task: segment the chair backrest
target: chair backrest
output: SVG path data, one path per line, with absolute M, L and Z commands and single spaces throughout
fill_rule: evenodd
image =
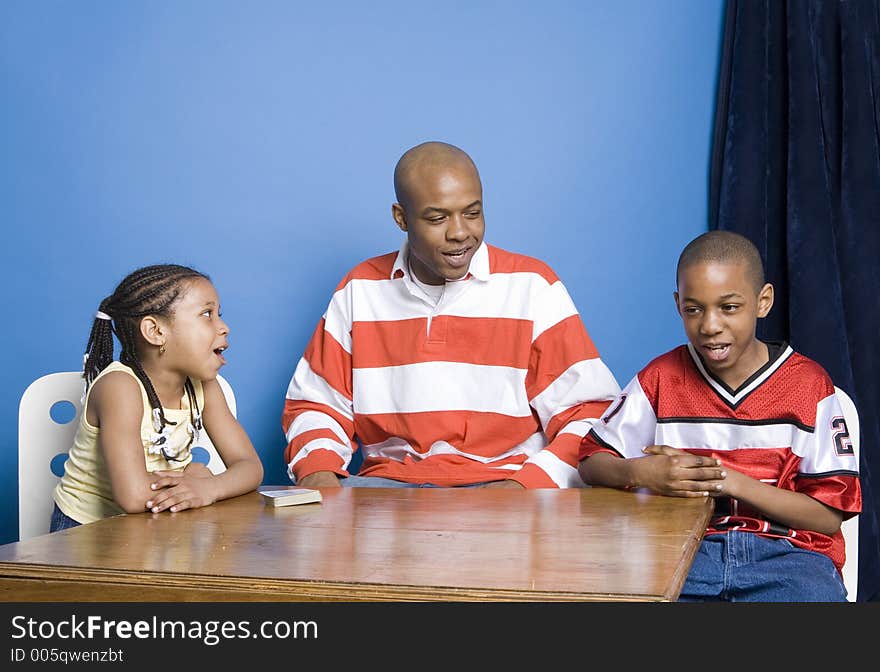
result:
M 842 571 L 844 583 L 847 590 L 847 597 L 850 602 L 855 602 L 857 597 L 858 571 L 859 516 L 854 516 L 842 522 L 841 529 L 845 542 L 846 560 Z M 852 445 L 857 464 L 859 463 L 860 438 L 859 419 L 856 407 L 849 395 L 840 388 L 836 387 L 836 394 L 844 414 L 844 418 Z
M 63 466 L 75 435 L 81 413 L 84 384 L 81 372 L 59 372 L 46 375 L 32 382 L 22 395 L 19 408 L 19 429 L 18 434 L 19 536 L 21 540 L 48 533 L 53 503 L 52 491 L 63 473 Z M 226 467 L 206 431 L 202 431 L 192 450 L 194 460 L 204 463 L 215 474 L 223 473 Z M 235 396 L 228 382 L 218 374 L 217 378 L 233 416 L 237 413 Z

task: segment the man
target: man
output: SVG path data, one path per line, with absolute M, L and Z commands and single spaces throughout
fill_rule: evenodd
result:
M 472 159 L 458 147 L 431 141 L 407 150 L 395 167 L 392 217 L 407 237 L 399 251 L 370 259 L 356 266 L 340 283 L 295 372 L 288 389 L 282 420 L 288 443 L 285 455 L 291 480 L 305 487 L 366 486 L 378 487 L 463 486 L 526 488 L 582 486 L 577 470 L 577 452 L 582 438 L 620 390 L 615 378 L 600 359 L 564 286 L 547 264 L 485 244 L 481 180 Z M 347 467 L 359 443 L 364 462 L 358 476 L 349 475 Z

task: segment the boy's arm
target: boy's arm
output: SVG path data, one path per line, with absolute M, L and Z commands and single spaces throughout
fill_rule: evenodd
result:
M 646 488 L 663 495 L 683 497 L 703 497 L 720 491 L 725 474 L 719 460 L 678 451 L 667 446 L 648 446 L 645 451 L 651 453 L 643 457 L 625 459 L 605 451 L 594 453 L 579 463 L 579 474 L 587 484 L 629 489 Z M 654 453 L 657 448 L 664 452 Z
M 646 368 L 631 380 L 581 442 L 578 455 L 580 476 L 587 484 L 623 488 L 647 488 L 660 494 L 685 497 L 705 496 L 719 487 L 718 480 L 724 477 L 718 459 L 690 454 L 670 448 L 653 446 L 656 436 L 656 411 L 652 402 L 656 395 L 645 393 L 654 389 L 653 379 Z M 672 454 L 652 450 L 656 448 L 667 448 Z
M 762 512 L 766 516 L 793 529 L 810 530 L 830 536 L 837 532 L 843 519 L 842 513 L 804 493 L 782 489 L 756 480 L 733 469 L 727 468 L 727 474 L 721 483 L 721 489 L 710 494 L 714 496 L 729 496 L 747 504 Z
M 767 517 L 794 529 L 812 530 L 830 536 L 838 532 L 842 520 L 861 511 L 861 493 L 858 475 L 858 458 L 850 441 L 843 411 L 830 378 L 823 371 L 814 384 L 821 386 L 816 394 L 820 399 L 817 404 L 813 432 L 800 434 L 792 451 L 801 457 L 795 482 L 797 490 L 783 489 L 751 478 L 729 467 L 719 494 L 731 496 L 759 510 Z
M 762 512 L 763 515 L 793 529 L 812 530 L 830 536 L 837 532 L 843 517 L 841 512 L 803 493 L 781 489 L 754 479 L 732 468 L 725 467 L 723 478 L 715 482 L 707 494 L 716 497 L 727 496 L 732 497 Z M 651 446 L 646 450 L 658 457 L 676 458 L 697 457 L 667 446 Z
M 634 460 L 629 460 L 607 452 L 595 452 L 580 461 L 578 468 L 579 475 L 586 484 L 596 486 L 603 486 L 624 489 L 633 488 L 635 481 L 632 469 Z

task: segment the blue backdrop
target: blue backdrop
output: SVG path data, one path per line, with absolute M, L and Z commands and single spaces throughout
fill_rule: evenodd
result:
M 671 297 L 676 257 L 685 243 L 707 228 L 708 169 L 722 21 L 722 0 L 508 1 L 325 3 L 186 1 L 4 1 L 0 6 L 0 219 L 2 223 L 2 381 L 0 396 L 0 543 L 17 540 L 17 413 L 20 396 L 31 381 L 49 372 L 79 369 L 94 310 L 127 272 L 144 264 L 171 261 L 195 266 L 213 276 L 231 333 L 224 375 L 236 390 L 239 417 L 265 463 L 267 483 L 285 483 L 280 415 L 288 379 L 338 280 L 359 260 L 398 248 L 402 236 L 390 217 L 393 166 L 403 150 L 433 138 L 458 145 L 473 155 L 483 178 L 488 242 L 545 259 L 566 283 L 601 354 L 623 386 L 647 360 L 685 340 Z

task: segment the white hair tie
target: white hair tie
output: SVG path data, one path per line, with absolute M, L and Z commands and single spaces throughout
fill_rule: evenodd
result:
M 99 311 L 96 312 L 95 319 L 105 320 L 110 321 L 112 320 L 111 316 L 99 310 Z

